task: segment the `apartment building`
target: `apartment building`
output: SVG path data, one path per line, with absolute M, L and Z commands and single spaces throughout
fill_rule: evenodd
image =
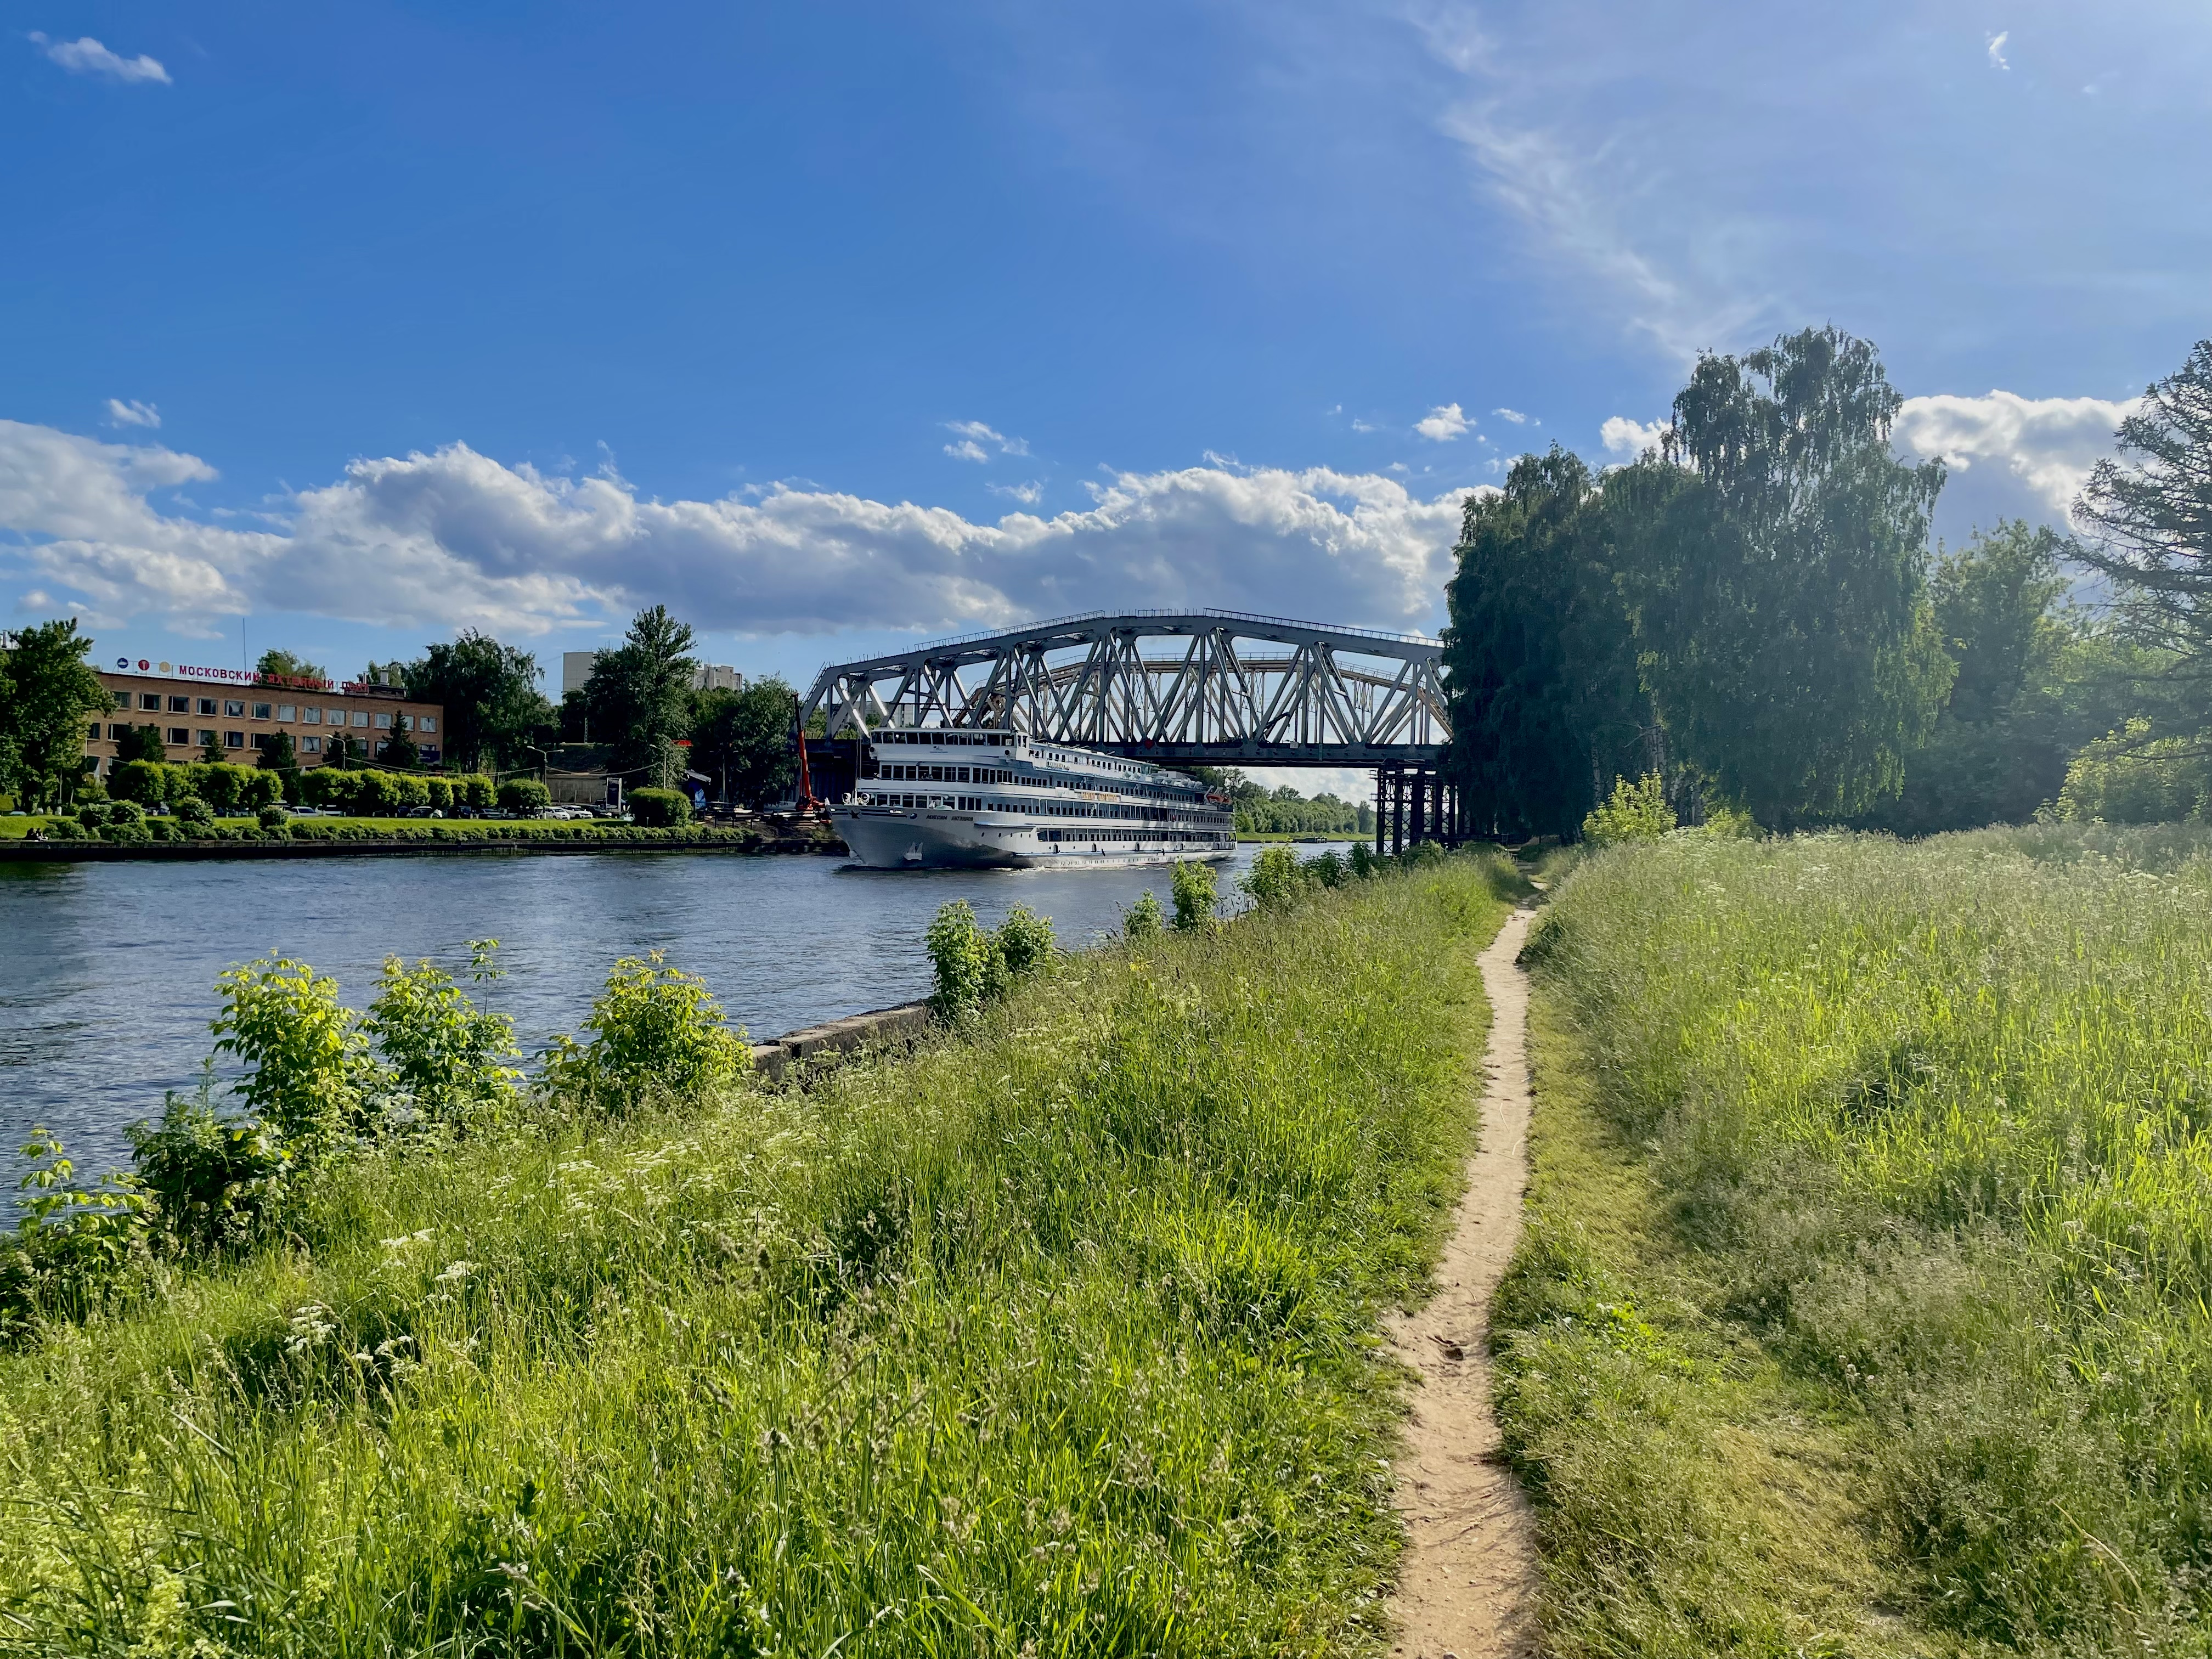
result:
M 342 752 L 340 738 L 357 742 L 372 762 L 395 730 L 408 734 L 427 764 L 440 762 L 443 707 L 410 697 L 404 687 L 362 682 L 333 683 L 120 657 L 98 672 L 114 703 L 104 720 L 88 723 L 86 751 L 103 776 L 112 769 L 123 729 L 151 724 L 160 727 L 171 761 L 197 760 L 211 744 L 229 761 L 252 765 L 280 732 L 290 733 L 298 764 L 312 768 Z

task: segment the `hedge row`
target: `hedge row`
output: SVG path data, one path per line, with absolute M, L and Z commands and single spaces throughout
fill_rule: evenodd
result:
M 775 836 L 754 826 L 730 828 L 695 824 L 664 829 L 630 824 L 528 821 L 483 824 L 432 822 L 386 825 L 303 818 L 266 829 L 248 825 L 204 825 L 169 818 L 149 818 L 137 823 L 101 825 L 95 830 L 64 818 L 43 825 L 45 838 L 54 841 L 98 840 L 126 844 L 153 844 L 191 842 L 276 842 L 281 841 L 456 843 L 575 842 L 643 846 L 737 846 L 774 841 Z

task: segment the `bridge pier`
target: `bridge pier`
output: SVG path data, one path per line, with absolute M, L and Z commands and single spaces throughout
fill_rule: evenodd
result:
M 1376 775 L 1375 852 L 1396 854 L 1426 839 L 1455 848 L 1468 838 L 1467 810 L 1458 784 L 1446 779 L 1434 763 L 1392 762 L 1378 766 Z

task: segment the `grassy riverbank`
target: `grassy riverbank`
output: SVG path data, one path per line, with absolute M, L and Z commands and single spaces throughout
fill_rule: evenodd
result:
M 181 1275 L 136 1310 L 49 1331 L 0 1364 L 0 1650 L 303 1653 L 1298 1653 L 1372 1650 L 1397 1535 L 1386 1473 L 1399 1395 L 1374 1339 L 1377 1310 L 1420 1285 L 1449 1214 L 1486 1023 L 1472 957 L 1498 925 L 1516 879 L 1500 860 L 1470 856 L 1308 896 L 1287 913 L 1075 957 L 910 1060 L 851 1064 L 799 1095 L 742 1088 L 655 1116 L 572 1122 L 357 1162 L 312 1202 L 295 1246 Z
M 1899 843 L 1839 836 L 1762 845 L 1691 840 L 1600 855 L 1567 878 L 1535 942 L 1536 1178 L 1528 1237 L 1498 1311 L 1507 1442 L 1540 1505 L 1552 1642 L 1561 1654 L 2203 1654 L 2212 1641 L 2212 1202 L 2205 1055 L 2212 1039 L 2212 876 L 2203 830 L 2035 830 Z
M 168 818 L 150 820 L 120 836 L 85 831 L 74 818 L 0 818 L 0 839 L 21 840 L 33 825 L 62 849 L 76 844 L 152 848 L 234 843 L 248 846 L 295 843 L 332 848 L 373 842 L 379 850 L 398 844 L 426 849 L 493 845 L 520 848 L 590 845 L 617 847 L 708 847 L 738 850 L 787 847 L 801 841 L 817 842 L 825 850 L 842 845 L 825 825 L 803 825 L 783 830 L 764 823 L 694 823 L 665 828 L 612 822 L 301 817 L 269 830 L 252 817 L 220 818 L 204 825 L 186 825 Z

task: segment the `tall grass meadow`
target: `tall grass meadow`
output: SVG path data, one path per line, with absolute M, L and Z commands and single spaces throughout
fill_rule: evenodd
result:
M 1032 928 L 1033 971 L 908 1056 L 860 1058 L 779 1090 L 700 1049 L 682 1087 L 633 1090 L 612 1053 L 590 1092 L 619 1094 L 621 1109 L 485 1111 L 468 1130 L 376 1143 L 308 1188 L 284 1235 L 255 1248 L 156 1267 L 146 1294 L 49 1321 L 0 1358 L 0 1650 L 47 1654 L 1292 1654 L 1380 1650 L 1380 1601 L 1399 1543 L 1388 1480 L 1401 1378 L 1377 1348 L 1379 1310 L 1421 1292 L 1455 1192 L 1486 1016 L 1472 964 L 1516 883 L 1502 858 L 1470 854 L 1330 890 L 1219 930 L 1159 931 L 1079 957 L 1053 956 Z
M 2056 825 L 1899 842 L 1833 835 L 1763 843 L 1692 836 L 1598 854 L 1568 875 L 1526 953 L 1538 977 L 1539 1172 L 1529 1233 L 1498 1310 L 1508 1447 L 1537 1495 L 1547 1544 L 1552 1642 L 1560 1653 L 2002 1652 L 2200 1655 L 2212 1650 L 2212 875 L 2203 830 Z

